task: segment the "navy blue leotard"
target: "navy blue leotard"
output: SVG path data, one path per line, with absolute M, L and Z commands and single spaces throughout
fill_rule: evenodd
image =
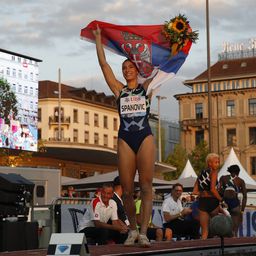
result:
M 138 85 L 137 89 L 129 89 L 127 85 L 123 87 L 117 100 L 118 109 L 120 118 L 120 125 L 118 135 L 118 137 L 125 141 L 134 152 L 137 153 L 143 141 L 147 136 L 152 135 L 152 132 L 148 121 L 150 109 L 150 100 L 146 93 L 146 92 L 142 85 Z

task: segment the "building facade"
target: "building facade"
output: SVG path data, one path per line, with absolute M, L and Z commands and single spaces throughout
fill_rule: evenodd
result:
M 211 92 L 210 96 L 211 102 L 211 141 L 213 152 L 220 154 L 222 164 L 230 152 L 230 148 L 233 147 L 242 164 L 249 174 L 256 177 L 256 56 L 252 50 L 248 50 L 247 54 L 243 51 L 232 54 L 224 54 L 219 57 L 219 61 L 211 67 L 211 78 L 210 83 Z M 192 89 L 192 93 L 174 95 L 179 102 L 179 106 L 181 133 L 181 145 L 190 152 L 202 139 L 209 143 L 209 130 L 208 107 L 208 69 L 194 79 L 185 81 L 184 84 Z
M 93 90 L 88 92 L 85 88 L 76 88 L 66 85 L 50 81 L 39 81 L 39 88 L 38 128 L 38 139 L 42 140 L 44 145 L 47 149 L 48 154 L 54 158 L 61 159 L 60 166 L 65 165 L 63 175 L 77 177 L 83 177 L 84 173 L 105 172 L 117 169 L 116 162 L 117 136 L 119 124 L 118 114 L 116 110 L 116 102 L 114 96 L 107 96 L 103 93 L 98 93 Z M 59 96 L 59 89 L 61 94 Z

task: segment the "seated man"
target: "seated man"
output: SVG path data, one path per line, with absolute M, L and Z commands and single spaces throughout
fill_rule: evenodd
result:
M 117 214 L 117 206 L 115 202 L 112 198 L 114 193 L 112 184 L 103 184 L 101 194 L 99 197 L 93 199 L 89 207 L 85 213 L 78 227 L 78 231 L 81 233 L 82 232 L 88 237 L 92 239 L 99 244 L 107 244 L 111 240 L 117 243 L 121 237 L 127 235 L 128 229 L 125 225 L 120 225 Z M 106 223 L 110 220 L 113 222 L 110 224 Z
M 114 193 L 112 199 L 116 202 L 117 206 L 118 219 L 122 221 L 121 225 L 122 224 L 123 224 L 127 226 L 131 225 L 130 224 L 126 214 L 125 211 L 123 204 L 122 198 L 123 192 L 122 187 L 120 183 L 120 179 L 118 175 L 114 180 L 113 182 L 114 188 Z
M 165 199 L 162 206 L 163 224 L 164 228 L 169 228 L 172 230 L 173 234 L 177 236 L 178 238 L 183 237 L 188 237 L 192 239 L 196 239 L 199 238 L 199 233 L 200 225 L 198 221 L 193 219 L 188 219 L 185 217 L 189 215 L 193 212 L 191 208 L 183 208 L 180 198 L 182 194 L 183 190 L 183 186 L 181 184 L 177 183 L 178 184 L 174 184 L 171 192 L 171 196 L 170 197 Z
M 117 206 L 117 212 L 119 224 L 125 228 L 129 228 L 129 226 L 130 224 L 126 214 L 125 211 L 123 204 L 122 197 L 123 192 L 122 187 L 120 183 L 120 179 L 118 175 L 113 181 L 114 191 L 114 193 L 112 199 L 116 202 Z M 117 237 L 117 243 L 124 243 L 124 242 L 128 236 L 128 232 L 126 237 L 125 235 L 124 235 Z M 111 220 L 107 223 L 112 223 Z
M 148 227 L 147 232 L 147 236 L 149 240 L 161 241 L 165 240 L 166 241 L 170 241 L 172 238 L 172 230 L 169 228 L 162 228 L 157 226 L 152 222 L 152 218 L 151 217 Z M 136 214 L 136 218 L 138 229 L 140 228 L 141 218 L 141 213 L 140 215 L 141 209 L 141 201 L 140 196 L 138 193 L 138 197 L 135 201 Z

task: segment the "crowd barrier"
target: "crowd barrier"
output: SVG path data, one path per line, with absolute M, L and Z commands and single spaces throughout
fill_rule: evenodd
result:
M 41 231 L 41 237 L 39 233 L 39 248 L 47 247 L 50 237 L 51 233 L 73 233 L 77 232 L 77 228 L 78 224 L 82 217 L 84 212 L 87 210 L 91 199 L 85 198 L 58 198 L 47 208 L 47 211 L 42 211 L 40 207 L 34 209 L 33 217 L 34 215 L 33 221 L 38 221 Z M 248 206 L 245 210 L 243 216 L 243 222 L 239 229 L 239 237 L 251 237 L 256 236 L 256 207 Z M 153 206 L 152 216 L 152 220 L 154 224 L 161 227 L 162 225 L 161 205 L 162 205 L 161 201 L 154 201 Z

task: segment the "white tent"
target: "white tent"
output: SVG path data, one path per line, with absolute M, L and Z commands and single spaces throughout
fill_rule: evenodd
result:
M 178 179 L 188 178 L 189 177 L 196 177 L 197 179 L 197 176 L 188 158 L 186 165 Z
M 227 170 L 227 168 L 231 165 L 238 165 L 240 169 L 239 177 L 243 179 L 245 181 L 247 189 L 248 188 L 256 188 L 256 182 L 247 172 L 243 167 L 241 164 L 234 151 L 232 147 L 228 156 L 218 174 L 218 178 L 219 178 L 223 175 L 229 175 L 229 173 Z
M 118 171 L 113 171 L 115 172 L 104 173 L 106 174 L 100 174 L 92 176 L 86 178 L 80 179 L 74 181 L 70 181 L 62 184 L 64 186 L 71 186 L 71 185 L 77 188 L 95 188 L 100 187 L 103 183 L 108 182 L 112 182 L 117 175 L 118 177 Z M 166 185 L 173 184 L 169 181 L 163 180 L 161 179 L 153 178 L 153 185 Z M 138 183 L 138 173 L 136 173 L 135 179 L 135 183 Z
M 61 183 L 62 185 L 68 182 L 74 181 L 79 179 L 76 178 L 74 178 L 63 176 L 61 176 Z

